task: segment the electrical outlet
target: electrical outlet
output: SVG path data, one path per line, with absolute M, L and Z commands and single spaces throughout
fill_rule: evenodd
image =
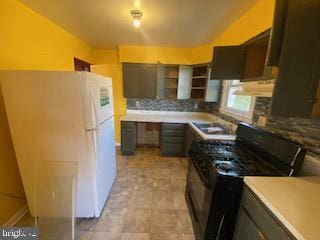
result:
M 140 106 L 139 101 L 135 101 L 135 106 L 138 107 Z
M 258 120 L 258 125 L 262 127 L 264 127 L 266 124 L 267 118 L 264 116 L 260 116 Z
M 198 109 L 198 103 L 194 103 L 194 109 Z

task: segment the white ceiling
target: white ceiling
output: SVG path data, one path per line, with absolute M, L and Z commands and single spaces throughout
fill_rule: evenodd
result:
M 256 2 L 258 0 L 19 0 L 23 3 L 49 19 L 55 23 L 96 48 L 108 48 L 123 44 L 179 47 L 193 47 L 208 43 L 220 34 Z M 136 8 L 143 10 L 142 26 L 138 29 L 133 27 L 132 20 L 129 11 Z

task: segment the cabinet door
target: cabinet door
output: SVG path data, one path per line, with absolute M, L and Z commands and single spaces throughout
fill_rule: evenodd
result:
M 141 88 L 142 86 L 142 97 L 145 98 L 156 98 L 157 92 L 157 69 L 156 65 L 147 64 L 145 65 L 144 66 L 144 71 L 145 75 L 142 79 Z
M 212 65 L 211 80 L 226 80 L 241 79 L 244 64 L 245 60 L 245 54 L 246 52 L 244 46 L 225 46 L 221 47 L 215 47 L 213 55 Z
M 211 67 L 208 71 L 208 77 L 206 89 L 205 100 L 207 102 L 218 102 L 221 88 L 222 84 L 221 85 L 221 80 L 210 80 L 211 72 Z
M 255 195 L 246 187 L 245 187 L 242 194 L 241 207 L 249 217 L 254 224 L 256 226 L 266 239 L 289 240 L 294 239 L 290 233 L 290 232 L 286 230 L 283 226 L 269 211 L 263 203 L 261 203 Z M 240 229 L 239 231 L 244 231 Z M 238 226 L 238 221 L 237 224 Z M 241 227 L 236 227 L 239 228 Z
M 237 223 L 233 238 L 233 240 L 264 240 L 265 238 L 261 232 L 250 218 L 243 208 L 241 207 L 240 207 L 238 215 Z
M 268 51 L 267 66 L 279 66 L 281 52 L 285 26 L 286 22 L 288 6 L 289 0 L 277 0 L 275 6 L 274 16 L 272 29 L 271 30 L 271 37 L 269 49 Z
M 193 139 L 194 139 L 194 131 L 190 125 L 188 125 L 186 126 L 185 135 L 185 155 L 188 156 L 188 153 L 191 147 Z
M 157 64 L 157 99 L 163 99 L 164 97 L 164 91 L 165 85 L 164 87 L 165 75 L 165 66 L 159 62 Z
M 121 121 L 121 151 L 123 155 L 133 155 L 135 151 L 136 145 L 136 126 L 135 122 L 131 122 Z
M 191 95 L 191 91 L 192 75 L 192 66 L 188 66 L 180 65 L 179 67 L 179 71 L 178 86 L 177 99 L 190 99 Z
M 320 77 L 320 29 L 319 25 L 320 21 L 320 2 L 312 0 L 290 0 L 288 8 L 287 17 L 279 67 L 279 75 L 275 85 L 271 110 L 273 116 L 294 117 L 307 117 L 311 116 L 314 104 L 316 100 L 315 98 Z
M 123 85 L 124 97 L 131 98 L 139 98 L 142 96 L 141 85 L 145 74 L 144 71 L 144 65 L 142 64 L 138 64 L 124 63 L 123 66 Z

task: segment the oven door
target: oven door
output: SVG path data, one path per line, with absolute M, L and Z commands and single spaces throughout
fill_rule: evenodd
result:
M 197 164 L 193 162 L 191 158 L 189 162 L 187 181 L 187 196 L 190 203 L 189 210 L 192 211 L 191 214 L 193 217 L 193 221 L 196 221 L 193 226 L 198 226 L 199 230 L 198 229 L 194 229 L 196 233 L 202 235 L 202 240 L 206 231 L 206 227 L 210 209 L 212 199 L 213 191 L 213 186 L 207 183 L 209 181 L 205 179 L 200 170 L 198 170 Z

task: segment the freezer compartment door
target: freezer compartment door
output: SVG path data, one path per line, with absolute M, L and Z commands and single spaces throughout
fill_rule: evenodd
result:
M 112 117 L 114 113 L 113 110 L 113 100 L 112 79 L 104 77 L 94 74 L 86 72 L 82 72 L 82 78 L 83 94 L 85 111 L 86 119 L 86 126 L 87 130 L 95 129 L 99 129 L 99 126 Z
M 113 117 L 105 122 L 100 126 L 99 131 L 91 131 L 92 137 L 92 143 L 94 150 L 95 161 L 94 163 L 95 167 L 94 168 L 95 172 L 93 173 L 95 181 L 94 182 L 95 186 L 94 186 L 96 198 L 95 215 L 97 217 L 99 217 L 102 211 L 108 196 L 113 184 L 116 177 L 116 159 L 114 137 L 114 121 Z

